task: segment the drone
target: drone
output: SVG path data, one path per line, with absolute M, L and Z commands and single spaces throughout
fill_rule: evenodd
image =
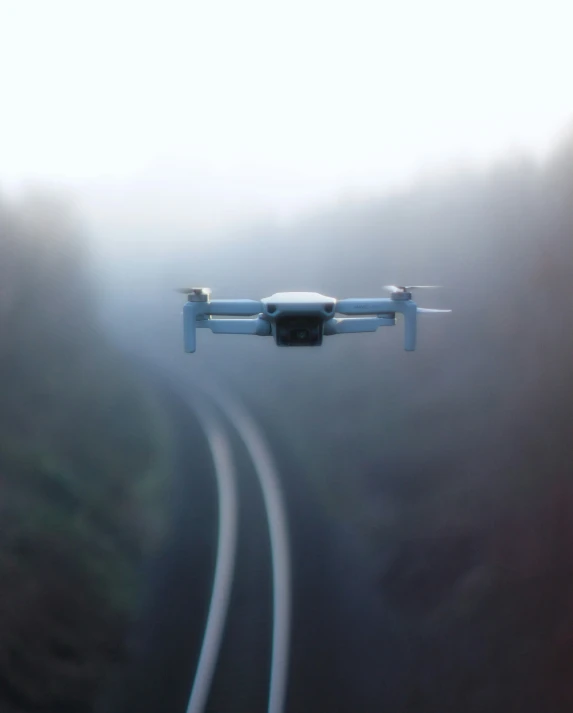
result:
M 429 313 L 448 313 L 452 310 L 420 308 L 412 300 L 412 290 L 432 288 L 437 286 L 403 286 L 389 285 L 384 288 L 390 292 L 390 297 L 338 299 L 313 292 L 279 292 L 258 301 L 250 299 L 211 299 L 211 289 L 198 287 L 177 289 L 176 291 L 187 295 L 187 301 L 183 309 L 184 351 L 193 354 L 196 350 L 196 330 L 203 328 L 217 334 L 236 334 L 266 336 L 273 336 L 277 345 L 281 347 L 312 347 L 321 346 L 324 337 L 340 334 L 375 332 L 379 327 L 395 326 L 397 315 L 402 315 L 404 323 L 404 350 L 413 352 L 416 347 L 417 315 Z

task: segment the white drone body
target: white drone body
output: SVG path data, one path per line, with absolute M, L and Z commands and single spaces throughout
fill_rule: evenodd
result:
M 210 299 L 211 290 L 204 288 L 188 288 L 177 290 L 189 296 L 183 310 L 184 348 L 187 353 L 196 352 L 196 329 L 208 329 L 217 334 L 236 334 L 266 336 L 274 336 L 277 346 L 321 346 L 324 336 L 375 331 L 380 327 L 396 325 L 396 316 L 402 314 L 404 325 L 404 349 L 413 352 L 416 347 L 417 315 L 423 313 L 450 312 L 451 310 L 424 309 L 417 306 L 412 300 L 411 287 L 388 286 L 392 296 L 388 297 L 338 299 L 313 292 L 286 292 L 276 293 L 259 301 L 247 299 Z

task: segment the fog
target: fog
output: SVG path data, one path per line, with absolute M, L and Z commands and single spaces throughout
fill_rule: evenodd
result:
M 481 173 L 508 154 L 542 162 L 566 134 L 573 108 L 565 90 L 573 57 L 559 0 L 541 7 L 511 0 L 483 3 L 473 10 L 445 0 L 436 3 L 294 2 L 284 5 L 259 2 L 165 3 L 160 5 L 104 2 L 90 8 L 63 0 L 48 5 L 4 3 L 0 15 L 0 61 L 4 110 L 0 135 L 0 180 L 5 192 L 18 194 L 32 183 L 57 187 L 78 205 L 90 236 L 100 282 L 116 290 L 139 290 L 139 279 L 151 288 L 166 273 L 162 286 L 215 279 L 214 287 L 229 289 L 219 278 L 215 262 L 198 270 L 186 252 L 191 244 L 217 252 L 216 262 L 225 264 L 225 244 L 249 238 L 254 231 L 279 230 L 338 206 L 402 191 L 413 185 L 440 180 L 455 171 Z M 355 275 L 353 285 L 371 288 L 364 275 Z M 257 285 L 243 278 L 240 285 L 247 292 Z M 273 268 L 285 275 L 292 271 L 284 263 Z M 391 268 L 384 279 L 395 281 Z
M 286 216 L 347 194 L 375 193 L 462 162 L 487 163 L 508 150 L 529 149 L 537 155 L 546 153 L 572 113 L 566 89 L 571 56 L 562 1 L 554 0 L 543 6 L 508 0 L 468 8 L 447 0 L 432 3 L 322 2 L 265 3 L 257 0 L 195 4 L 173 1 L 159 5 L 103 2 L 88 8 L 66 0 L 57 0 L 49 5 L 4 3 L 1 11 L 0 58 L 4 110 L 0 137 L 1 177 L 10 184 L 37 177 L 75 186 L 88 195 L 105 192 L 107 208 L 128 217 L 136 209 L 148 220 L 156 210 L 157 230 L 182 220 L 233 223 L 237 217 Z M 127 205 L 118 211 L 118 196 L 125 196 Z M 154 192 L 160 195 L 142 210 Z
M 90 7 L 55 0 L 47 5 L 4 4 L 0 13 L 0 68 L 5 111 L 0 121 L 0 181 L 3 197 L 3 323 L 10 342 L 2 377 L 17 405 L 20 383 L 32 383 L 15 425 L 6 406 L 5 430 L 23 443 L 54 427 L 47 416 L 39 429 L 37 401 L 51 398 L 70 423 L 56 438 L 77 443 L 83 469 L 93 439 L 78 436 L 81 420 L 71 418 L 87 352 L 94 384 L 107 383 L 105 401 L 87 389 L 81 396 L 113 416 L 105 439 L 122 421 L 115 399 L 129 369 L 144 362 L 193 402 L 196 381 L 211 382 L 242 399 L 277 447 L 278 466 L 301 477 L 341 559 L 334 576 L 349 653 L 344 662 L 353 710 L 444 711 L 569 710 L 572 618 L 571 481 L 573 274 L 573 107 L 566 91 L 572 52 L 561 3 L 486 2 L 472 9 L 455 3 L 222 3 L 99 3 Z M 386 284 L 440 284 L 444 289 L 416 294 L 420 306 L 453 309 L 451 314 L 420 316 L 418 351 L 404 353 L 402 325 L 376 333 L 329 337 L 319 350 L 278 350 L 271 339 L 199 333 L 196 354 L 182 353 L 182 298 L 173 288 L 204 284 L 215 297 L 260 298 L 282 290 L 311 290 L 340 298 L 382 295 Z M 59 227 L 29 196 L 53 195 L 72 217 Z M 33 357 L 45 340 L 50 346 L 49 389 Z M 58 360 L 77 359 L 64 399 L 59 393 L 68 378 Z M 115 374 L 111 348 L 121 350 L 125 365 Z M 45 297 L 38 309 L 30 294 L 38 284 Z M 120 443 L 109 452 L 109 463 L 120 462 Z M 149 457 L 137 451 L 133 473 Z
M 120 343 L 160 365 L 188 392 L 192 379 L 212 381 L 241 396 L 290 453 L 360 570 L 342 564 L 341 579 L 354 581 L 353 605 L 342 614 L 362 646 L 346 673 L 360 691 L 365 709 L 383 700 L 396 710 L 430 710 L 432 705 L 453 710 L 471 701 L 477 710 L 501 710 L 518 698 L 521 710 L 535 710 L 550 695 L 556 710 L 567 710 L 566 686 L 556 667 L 547 671 L 542 663 L 548 649 L 558 649 L 558 660 L 568 660 L 568 646 L 561 638 L 570 607 L 561 600 L 572 592 L 569 538 L 573 374 L 570 361 L 572 312 L 570 294 L 573 224 L 571 213 L 571 140 L 557 141 L 548 156 L 538 160 L 532 154 L 502 156 L 483 170 L 464 168 L 375 196 L 340 201 L 289 221 L 253 220 L 206 237 L 203 229 L 173 230 L 169 250 L 156 252 L 150 225 L 132 234 L 133 260 L 116 260 L 114 278 L 100 283 L 102 316 Z M 404 353 L 400 329 L 328 339 L 320 350 L 277 350 L 272 340 L 199 334 L 197 354 L 181 354 L 181 298 L 170 290 L 190 282 L 212 286 L 215 296 L 259 297 L 283 289 L 308 289 L 339 297 L 377 295 L 387 283 L 438 283 L 443 290 L 419 294 L 420 305 L 453 308 L 452 314 L 421 317 L 418 352 Z M 391 672 L 392 683 L 377 676 L 380 666 Z M 541 623 L 530 623 L 538 610 L 544 612 Z M 405 643 L 411 634 L 417 638 L 414 650 Z M 489 645 L 476 644 L 487 629 Z M 389 641 L 393 646 L 392 666 L 388 660 Z M 364 617 L 350 613 L 364 607 Z
M 345 669 L 364 710 L 384 701 L 394 710 L 458 709 L 471 700 L 478 710 L 502 710 L 517 699 L 521 710 L 536 710 L 549 697 L 555 710 L 567 710 L 567 687 L 557 667 L 547 670 L 542 662 L 550 649 L 561 661 L 569 660 L 569 647 L 561 638 L 570 609 L 562 599 L 572 592 L 569 538 L 573 372 L 571 368 L 571 284 L 573 224 L 570 197 L 573 185 L 571 141 L 558 137 L 546 157 L 508 152 L 484 168 L 464 167 L 374 195 L 341 199 L 289 219 L 255 218 L 205 233 L 205 226 L 171 226 L 159 250 L 153 221 L 119 227 L 123 240 L 111 265 L 101 252 L 95 276 L 100 314 L 117 341 L 137 354 L 145 355 L 192 395 L 192 379 L 212 381 L 243 398 L 267 429 L 288 451 L 359 569 L 341 564 L 340 581 L 355 583 L 349 606 L 340 616 L 352 628 L 359 651 Z M 191 283 L 212 286 L 215 296 L 260 297 L 284 289 L 314 290 L 339 297 L 379 295 L 385 283 L 438 283 L 443 289 L 419 294 L 419 305 L 454 309 L 452 314 L 420 317 L 418 352 L 405 354 L 400 329 L 328 338 L 320 350 L 278 350 L 271 340 L 199 333 L 197 354 L 182 354 L 181 297 L 170 290 Z M 489 645 L 477 644 L 484 630 L 489 631 Z M 381 666 L 391 673 L 390 681 L 377 676 Z M 407 646 L 408 632 L 414 632 L 416 647 Z M 532 624 L 533 613 L 542 611 L 542 621 Z

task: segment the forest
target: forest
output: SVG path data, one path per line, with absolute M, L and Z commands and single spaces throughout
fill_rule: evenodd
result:
M 137 604 L 143 562 L 160 543 L 165 524 L 165 505 L 171 458 L 168 420 L 155 391 L 142 381 L 97 325 L 88 273 L 85 237 L 77 216 L 55 191 L 30 191 L 19 199 L 0 203 L 0 486 L 2 494 L 0 540 L 0 641 L 0 710 L 5 711 L 89 711 L 112 671 L 125 658 L 125 638 Z
M 566 711 L 571 707 L 573 564 L 571 519 L 573 460 L 570 441 L 573 424 L 573 299 L 573 136 L 559 144 L 546 161 L 537 162 L 524 155 L 507 156 L 485 170 L 464 169 L 387 195 L 333 205 L 331 210 L 284 225 L 264 224 L 230 237 L 212 260 L 214 244 L 203 254 L 192 237 L 178 260 L 188 273 L 166 262 L 159 282 L 164 291 L 176 280 L 218 286 L 213 296 L 258 297 L 282 290 L 313 290 L 338 297 L 382 295 L 384 284 L 438 284 L 445 289 L 416 293 L 419 305 L 454 309 L 451 315 L 421 315 L 417 351 L 404 353 L 400 328 L 377 333 L 327 338 L 321 350 L 280 350 L 269 340 L 202 335 L 196 355 L 180 355 L 181 366 L 238 391 L 281 436 L 311 481 L 326 512 L 357 538 L 379 607 L 368 612 L 372 632 L 370 649 L 358 666 L 365 669 L 370 702 L 382 701 L 392 710 Z M 179 322 L 165 318 L 169 311 L 162 303 L 151 333 L 164 335 L 148 348 L 173 369 L 181 338 Z M 386 655 L 388 641 L 395 643 L 391 662 Z
M 384 700 L 389 711 L 567 711 L 573 704 L 572 450 L 573 404 L 573 134 L 540 163 L 522 154 L 501 159 L 487 170 L 467 168 L 387 194 L 333 204 L 331 208 L 282 224 L 268 222 L 240 227 L 207 244 L 190 232 L 181 235 L 179 252 L 141 266 L 129 256 L 133 287 L 146 284 L 153 269 L 160 270 L 145 295 L 135 288 L 119 303 L 92 267 L 81 218 L 47 191 L 0 204 L 0 482 L 2 489 L 0 636 L 0 707 L 8 713 L 47 710 L 86 712 L 123 654 L 126 633 L 135 605 L 140 567 L 166 527 L 164 497 L 170 471 L 169 423 L 153 388 L 131 365 L 124 346 L 139 350 L 158 370 L 182 377 L 190 369 L 242 395 L 263 422 L 271 423 L 314 488 L 326 516 L 349 530 L 359 545 L 378 608 L 364 614 L 372 618 L 372 643 L 365 664 L 371 701 Z M 420 317 L 418 352 L 403 352 L 401 326 L 374 334 L 333 337 L 319 350 L 278 350 L 270 340 L 200 335 L 198 353 L 190 357 L 182 354 L 179 299 L 171 292 L 179 280 L 216 286 L 215 296 L 260 297 L 281 290 L 307 289 L 338 297 L 380 295 L 384 284 L 439 284 L 443 290 L 417 294 L 420 306 L 453 308 L 452 314 Z M 396 642 L 392 662 L 383 658 L 379 641 Z

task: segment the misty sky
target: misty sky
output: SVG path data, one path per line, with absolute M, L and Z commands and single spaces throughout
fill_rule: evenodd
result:
M 0 74 L 2 113 L 0 117 L 0 178 L 8 186 L 26 177 L 39 177 L 107 190 L 140 190 L 146 195 L 169 194 L 168 209 L 191 198 L 208 212 L 290 214 L 329 199 L 384 188 L 461 163 L 481 163 L 510 150 L 528 149 L 540 156 L 557 141 L 573 114 L 570 86 L 573 51 L 565 1 L 487 0 L 472 3 L 446 0 L 385 2 L 301 0 L 162 2 L 3 0 L 0 6 Z

